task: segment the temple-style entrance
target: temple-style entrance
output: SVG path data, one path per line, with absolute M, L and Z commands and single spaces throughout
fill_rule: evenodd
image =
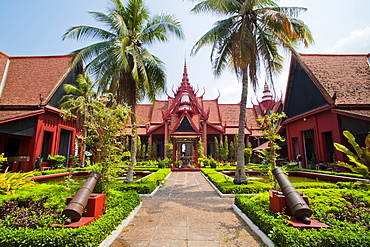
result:
M 176 168 L 196 168 L 198 164 L 198 147 L 197 145 L 198 137 L 175 137 L 174 140 L 174 145 L 175 160 Z

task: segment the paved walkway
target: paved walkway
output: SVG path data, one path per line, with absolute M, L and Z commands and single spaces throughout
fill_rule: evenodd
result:
M 249 228 L 241 218 L 235 214 L 231 206 L 234 199 L 230 198 L 220 198 L 205 179 L 199 172 L 175 172 L 171 174 L 166 182 L 165 186 L 161 187 L 153 197 L 143 198 L 143 205 L 140 211 L 114 242 L 110 247 L 134 247 L 139 246 L 162 247 L 166 246 L 173 247 L 195 247 L 232 246 L 265 246 Z

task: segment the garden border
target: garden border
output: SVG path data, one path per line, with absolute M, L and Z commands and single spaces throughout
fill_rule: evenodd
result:
M 257 234 L 261 239 L 268 247 L 272 247 L 276 245 L 271 241 L 271 240 L 264 232 L 260 230 L 258 226 L 257 226 L 234 204 L 232 204 L 233 209 L 236 214 L 237 214 L 246 222 L 253 232 Z
M 162 185 L 157 186 L 156 188 L 152 193 L 148 194 L 138 194 L 142 197 L 153 197 Z M 163 179 L 162 184 L 167 180 L 170 175 L 171 175 L 172 171 Z M 153 173 L 148 176 L 151 176 L 153 174 L 155 173 Z
M 211 186 L 217 193 L 221 198 L 235 198 L 235 195 L 237 194 L 224 194 L 218 190 L 218 189 L 203 173 L 202 171 L 201 173 L 202 175 L 207 181 Z
M 124 219 L 120 225 L 116 227 L 116 228 L 104 241 L 100 243 L 99 247 L 109 247 L 115 240 L 120 234 L 122 232 L 123 228 L 125 228 L 136 215 L 140 210 L 142 206 L 142 202 L 140 202 L 140 204 L 132 211 L 128 217 Z

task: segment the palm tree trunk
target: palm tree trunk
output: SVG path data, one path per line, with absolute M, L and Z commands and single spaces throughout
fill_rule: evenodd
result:
M 234 184 L 246 184 L 247 182 L 244 165 L 245 165 L 244 156 L 244 151 L 245 143 L 244 145 L 245 136 L 246 106 L 246 102 L 248 91 L 248 78 L 247 71 L 246 69 L 243 73 L 242 84 L 242 91 L 240 107 L 239 121 L 238 134 L 238 142 L 237 161 L 236 174 L 235 172 Z
M 131 122 L 132 128 L 131 126 L 132 131 L 131 138 L 131 145 L 130 149 L 131 153 L 130 156 L 131 160 L 128 171 L 125 181 L 126 183 L 130 183 L 133 182 L 134 168 L 135 164 L 136 166 L 137 145 L 137 139 L 138 141 L 137 134 L 136 116 L 135 113 L 135 108 L 134 106 L 130 109 L 132 109 L 131 118 Z

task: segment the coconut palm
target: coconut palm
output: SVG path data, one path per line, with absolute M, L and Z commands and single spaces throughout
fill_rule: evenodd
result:
M 89 38 L 99 39 L 99 42 L 73 52 L 72 64 L 76 65 L 83 61 L 86 65 L 85 70 L 96 78 L 99 86 L 99 91 L 113 93 L 118 103 L 127 103 L 131 108 L 132 113 L 130 117 L 131 119 L 132 138 L 131 145 L 131 162 L 126 182 L 131 182 L 133 179 L 133 168 L 136 162 L 137 144 L 137 132 L 135 111 L 137 103 L 145 97 L 153 101 L 156 95 L 164 91 L 166 78 L 164 71 L 164 66 L 162 61 L 147 50 L 146 46 L 158 41 L 163 42 L 168 41 L 169 34 L 173 34 L 180 38 L 184 38 L 179 21 L 173 15 L 163 14 L 150 16 L 148 10 L 141 0 L 128 0 L 125 6 L 120 0 L 110 0 L 112 7 L 108 9 L 108 13 L 94 12 L 90 12 L 97 21 L 105 25 L 107 29 L 88 26 L 78 26 L 70 28 L 64 35 L 62 39 L 71 38 L 78 40 Z
M 77 85 L 69 84 L 64 84 L 64 89 L 67 94 L 63 96 L 60 102 L 61 107 L 65 118 L 70 118 L 72 115 L 76 117 L 77 125 L 82 128 L 83 135 L 82 146 L 82 158 L 81 165 L 84 166 L 85 160 L 86 145 L 87 131 L 86 125 L 87 120 L 88 112 L 97 97 L 97 93 L 93 89 L 93 84 L 89 77 L 82 74 L 77 76 Z
M 196 13 L 209 12 L 224 15 L 225 19 L 217 21 L 212 28 L 197 41 L 192 50 L 192 54 L 196 54 L 203 46 L 209 44 L 212 46 L 211 55 L 211 60 L 215 75 L 220 75 L 227 68 L 232 68 L 235 72 L 242 82 L 242 91 L 239 116 L 237 168 L 234 182 L 238 184 L 246 182 L 243 151 L 245 142 L 244 133 L 246 117 L 246 101 L 249 84 L 255 91 L 258 85 L 259 70 L 262 68 L 266 70 L 267 79 L 272 83 L 273 73 L 278 72 L 282 69 L 283 58 L 279 53 L 279 48 L 295 53 L 298 44 L 302 42 L 306 47 L 313 41 L 309 29 L 303 22 L 296 18 L 298 14 L 306 9 L 298 7 L 279 7 L 273 0 L 205 0 L 195 5 L 192 11 Z

